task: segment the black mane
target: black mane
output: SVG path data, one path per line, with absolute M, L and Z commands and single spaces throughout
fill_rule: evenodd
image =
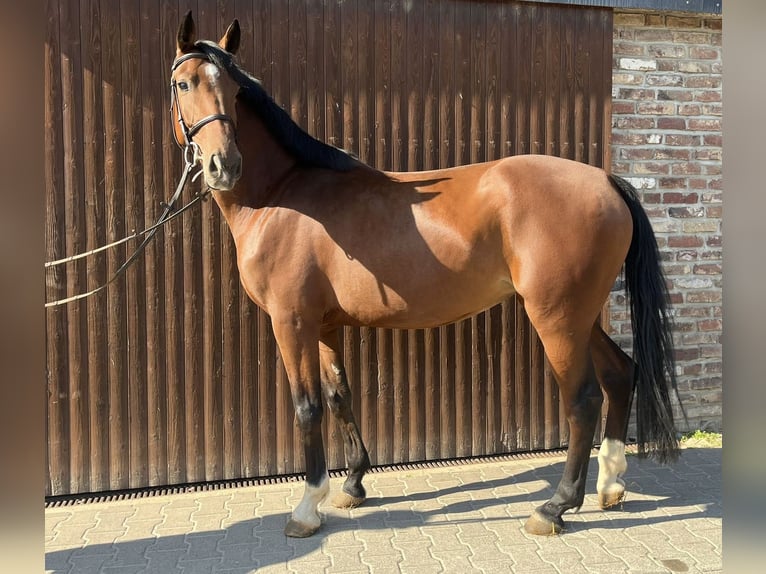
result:
M 249 105 L 260 117 L 269 131 L 284 148 L 298 159 L 301 163 L 341 171 L 347 171 L 364 165 L 349 153 L 320 141 L 310 135 L 291 119 L 288 113 L 275 102 L 262 86 L 261 82 L 240 68 L 234 60 L 233 56 L 211 41 L 199 41 L 194 45 L 207 56 L 213 64 L 226 70 L 231 77 L 240 87 L 238 97 Z

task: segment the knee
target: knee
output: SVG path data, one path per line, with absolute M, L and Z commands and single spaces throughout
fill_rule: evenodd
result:
M 321 401 L 311 401 L 307 396 L 295 401 L 295 412 L 298 425 L 301 430 L 305 432 L 316 428 L 320 425 L 323 413 Z

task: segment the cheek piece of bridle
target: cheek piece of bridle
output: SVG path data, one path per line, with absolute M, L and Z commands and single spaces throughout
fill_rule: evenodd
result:
M 183 117 L 179 100 L 177 82 L 172 79 L 171 86 L 171 103 L 170 110 L 172 115 L 174 105 L 176 110 L 176 120 L 180 127 L 184 140 L 183 142 L 179 141 L 177 131 L 173 131 L 174 139 L 179 146 L 184 148 L 184 154 L 186 159 L 187 154 L 191 153 L 193 162 L 200 158 L 201 154 L 199 147 L 193 140 L 193 136 L 204 126 L 214 121 L 220 121 L 227 122 L 234 126 L 234 121 L 229 115 L 217 113 L 206 116 L 190 126 L 186 122 Z M 171 67 L 171 75 L 182 64 L 191 59 L 202 59 L 210 62 L 209 58 L 206 54 L 199 52 L 191 52 L 182 55 L 175 60 Z
M 154 225 L 140 232 L 133 232 L 130 236 L 101 247 L 83 253 L 44 263 L 46 268 L 52 267 L 89 256 L 143 235 L 146 237 L 132 254 L 105 283 L 90 291 L 55 301 L 45 303 L 45 307 L 51 307 L 82 299 L 103 290 L 120 276 L 139 256 L 160 228 L 171 219 L 179 215 L 207 196 L 209 189 L 199 194 L 189 203 L 173 213 L 175 203 L 179 198 L 188 180 L 190 173 L 202 156 L 200 148 L 193 140 L 194 135 L 204 126 L 214 121 L 223 121 L 235 125 L 231 117 L 224 114 L 212 114 L 203 118 L 189 127 L 182 116 L 176 83 L 174 79 L 171 83 L 171 116 L 175 105 L 178 123 L 184 138 L 183 142 L 179 141 L 175 129 L 173 132 L 176 143 L 183 148 L 185 167 L 175 193 L 167 203 L 162 202 L 163 211 Z M 171 74 L 183 63 L 191 59 L 202 59 L 211 61 L 206 54 L 199 52 L 190 52 L 179 57 L 172 63 Z M 191 178 L 193 182 L 204 170 L 201 170 Z

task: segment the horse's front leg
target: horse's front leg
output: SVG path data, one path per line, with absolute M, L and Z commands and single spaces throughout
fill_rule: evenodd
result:
M 321 523 L 318 511 L 318 505 L 329 493 L 329 481 L 321 430 L 321 422 L 323 410 L 320 378 L 319 355 L 319 330 L 318 323 L 310 322 L 293 313 L 285 315 L 277 315 L 272 318 L 273 329 L 283 360 L 288 377 L 305 459 L 306 481 L 304 496 L 294 511 L 285 528 L 285 535 L 293 537 L 309 537 L 319 529 Z

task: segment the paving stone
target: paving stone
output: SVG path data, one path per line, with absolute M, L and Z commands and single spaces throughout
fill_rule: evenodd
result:
M 180 570 L 185 574 L 212 574 L 220 563 L 220 558 L 207 558 L 205 559 L 200 559 L 188 561 L 179 561 Z
M 145 570 L 145 565 L 120 565 L 118 566 L 103 566 L 100 572 L 103 574 L 142 574 Z

